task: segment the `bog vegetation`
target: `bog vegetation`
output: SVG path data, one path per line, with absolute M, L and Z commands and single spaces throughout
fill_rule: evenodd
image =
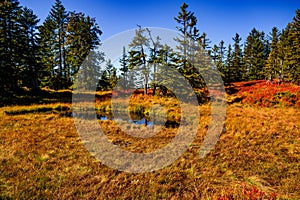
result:
M 39 25 L 39 18 L 28 8 L 21 6 L 17 0 L 5 0 L 0 2 L 0 139 L 0 199 L 300 199 L 300 193 L 300 108 L 300 11 L 296 9 L 296 15 L 283 31 L 275 27 L 267 34 L 254 28 L 250 32 L 243 46 L 238 32 L 233 38 L 233 44 L 220 43 L 212 45 L 206 33 L 200 33 L 197 27 L 197 20 L 185 2 L 180 8 L 178 15 L 174 18 L 178 25 L 177 29 L 180 36 L 174 39 L 178 42 L 178 51 L 160 43 L 160 38 L 153 38 L 150 29 L 138 27 L 134 38 L 128 47 L 123 47 L 122 58 L 116 63 L 106 61 L 101 54 L 93 53 L 88 70 L 98 84 L 95 96 L 96 117 L 105 116 L 109 119 L 113 116 L 110 99 L 115 85 L 120 80 L 137 89 L 130 97 L 129 113 L 148 119 L 151 106 L 155 103 L 164 107 L 167 111 L 167 122 L 161 131 L 152 137 L 144 140 L 138 140 L 125 134 L 113 120 L 99 120 L 99 124 L 111 142 L 128 151 L 137 152 L 149 152 L 161 148 L 173 138 L 180 124 L 181 113 L 178 101 L 171 91 L 152 82 L 160 74 L 167 73 L 169 68 L 175 69 L 189 80 L 198 98 L 201 117 L 196 138 L 185 153 L 173 164 L 160 170 L 148 173 L 132 174 L 111 169 L 97 161 L 85 148 L 76 131 L 72 117 L 72 106 L 71 101 L 75 78 L 86 56 L 100 44 L 101 31 L 95 19 L 80 12 L 68 12 L 60 0 L 56 0 L 46 20 Z M 199 159 L 199 151 L 211 119 L 211 106 L 209 102 L 209 93 L 203 80 L 190 60 L 196 56 L 199 48 L 204 49 L 208 54 L 221 74 L 227 94 L 226 99 L 228 105 L 224 130 L 215 148 L 203 159 Z M 130 77 L 129 69 L 140 68 L 140 73 Z M 85 88 L 90 80 L 86 80 Z

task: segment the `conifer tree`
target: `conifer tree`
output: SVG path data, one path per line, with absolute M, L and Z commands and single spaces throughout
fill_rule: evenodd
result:
M 199 72 L 200 71 L 195 68 L 194 64 L 201 60 L 200 56 L 201 57 L 204 52 L 203 51 L 206 47 L 207 42 L 209 42 L 204 32 L 200 37 L 199 31 L 196 26 L 197 24 L 197 19 L 194 15 L 194 13 L 188 10 L 188 5 L 185 3 L 183 3 L 178 14 L 179 15 L 173 19 L 181 26 L 176 27 L 180 34 L 181 35 L 174 40 L 178 42 L 177 51 L 177 63 L 176 63 L 178 71 L 189 80 L 190 84 L 194 87 L 203 87 L 204 83 L 201 76 Z M 206 65 L 204 64 L 201 66 L 203 67 Z
M 129 46 L 131 49 L 129 52 L 129 60 L 128 58 L 129 64 L 129 68 L 131 69 L 135 69 L 135 71 L 139 72 L 139 75 L 143 77 L 143 83 L 139 83 L 143 85 L 144 90 L 144 94 L 148 94 L 149 74 L 149 67 L 147 64 L 147 56 L 146 51 L 149 46 L 149 38 L 147 38 L 146 34 L 147 30 L 139 26 L 139 27 L 136 31 L 135 37 L 133 39 Z
M 222 77 L 224 81 L 225 79 L 226 70 L 225 61 L 225 57 L 226 49 L 225 44 L 223 40 L 221 40 L 221 41 L 217 47 L 218 47 L 217 50 L 218 50 L 217 53 L 216 66 L 220 73 L 221 73 L 221 77 Z
M 38 34 L 37 29 L 39 20 L 37 16 L 33 12 L 33 11 L 25 7 L 22 10 L 20 25 L 22 31 L 19 36 L 19 44 L 21 51 L 22 65 L 20 69 L 20 74 L 22 86 L 25 86 L 32 89 L 34 91 L 38 91 L 39 87 L 39 79 L 40 67 L 38 63 L 38 57 L 39 47 L 37 41 Z
M 40 35 L 39 43 L 41 50 L 41 62 L 44 69 L 42 83 L 44 86 L 48 86 L 55 89 L 71 88 L 72 86 L 74 77 L 79 70 L 80 66 L 88 55 L 88 53 L 101 43 L 99 37 L 102 33 L 94 18 L 86 16 L 82 13 L 70 12 L 67 11 L 60 0 L 56 0 L 55 4 L 53 5 L 49 15 L 43 24 L 39 29 Z
M 234 45 L 232 56 L 232 65 L 231 65 L 229 70 L 230 72 L 230 80 L 233 81 L 241 81 L 243 76 L 243 65 L 242 60 L 243 56 L 241 46 L 242 46 L 240 43 L 241 39 L 238 33 L 237 32 L 234 38 L 233 37 Z
M 121 68 L 120 67 L 121 75 L 123 78 L 121 79 L 122 83 L 121 85 L 125 87 L 123 88 L 127 88 L 129 86 L 128 81 L 129 83 L 128 76 L 128 56 L 126 50 L 125 46 L 124 48 L 123 46 L 123 51 L 121 59 L 119 60 Z
M 231 44 L 229 44 L 227 50 L 227 51 L 224 67 L 223 71 L 224 77 L 223 81 L 224 79 L 225 84 L 229 84 L 232 80 L 233 81 L 231 74 L 231 71 L 233 63 L 233 52 Z
M 22 61 L 20 61 L 22 52 L 20 46 L 21 45 L 17 43 L 20 41 L 19 35 L 21 31 L 20 28 L 20 18 L 22 11 L 17 0 L 7 0 L 3 1 L 0 1 L 0 58 L 1 62 L 0 69 L 0 95 L 6 95 L 15 91 L 17 91 L 18 87 L 18 81 L 20 77 L 19 74 L 19 69 Z
M 40 28 L 41 36 L 39 41 L 42 47 L 41 52 L 42 62 L 45 68 L 51 72 L 44 77 L 45 78 L 44 82 L 49 86 L 55 89 L 62 89 L 66 88 L 67 76 L 65 72 L 67 61 L 66 57 L 67 55 L 66 39 L 67 33 L 66 33 L 68 13 L 65 8 L 62 4 L 61 0 L 56 0 L 50 11 L 49 15 L 43 24 Z
M 66 67 L 64 71 L 68 87 L 71 87 L 72 83 L 72 78 L 79 70 L 82 63 L 88 55 L 96 46 L 100 44 L 100 40 L 99 37 L 102 33 L 97 24 L 94 18 L 90 18 L 89 16 L 85 16 L 83 13 L 79 13 L 71 12 L 68 18 L 67 29 L 66 46 L 68 46 L 66 53 Z
M 265 71 L 266 71 L 266 75 L 270 81 L 274 81 L 273 80 L 279 73 L 279 64 L 278 53 L 279 55 L 278 49 L 279 31 L 276 27 L 273 27 L 271 35 L 271 51 L 266 62 L 266 66 Z
M 300 10 L 298 9 L 297 8 L 295 16 L 291 24 L 291 28 L 290 37 L 289 37 L 291 41 L 290 43 L 291 45 L 290 50 L 291 48 L 291 52 L 290 54 L 291 56 L 289 60 L 290 71 L 289 72 L 291 81 L 297 84 L 300 84 Z
M 252 29 L 248 37 L 247 38 L 244 50 L 244 55 L 243 60 L 244 66 L 243 79 L 245 79 L 256 80 L 265 78 L 264 72 L 265 60 L 265 51 L 266 51 L 264 43 L 265 41 L 264 37 L 264 33 L 259 31 L 254 28 L 255 29 Z

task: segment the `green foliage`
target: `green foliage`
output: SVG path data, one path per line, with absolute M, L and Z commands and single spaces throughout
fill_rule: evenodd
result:
M 78 72 L 81 65 L 90 51 L 96 47 L 100 42 L 99 37 L 102 33 L 99 28 L 94 18 L 90 18 L 89 16 L 85 16 L 83 13 L 67 12 L 60 0 L 56 0 L 55 4 L 52 8 L 48 17 L 40 28 L 40 33 L 45 36 L 41 38 L 40 42 L 41 48 L 41 59 L 46 72 L 42 78 L 44 85 L 56 89 L 63 89 L 72 87 L 74 77 Z
M 143 86 L 144 90 L 144 94 L 148 94 L 149 80 L 150 72 L 150 68 L 147 56 L 148 51 L 149 53 L 150 41 L 150 36 L 151 38 L 150 32 L 146 29 L 139 26 L 140 27 L 136 30 L 136 34 L 132 41 L 129 45 L 130 50 L 129 52 L 129 56 L 128 60 L 129 64 L 129 69 L 131 69 L 135 71 L 135 78 L 140 81 L 134 83 L 138 84 L 137 85 L 137 87 Z
M 241 48 L 241 44 L 240 43 L 242 39 L 241 38 L 237 32 L 235 36 L 233 39 L 234 43 L 233 48 L 233 53 L 232 64 L 230 67 L 230 71 L 231 81 L 240 81 L 242 80 L 243 68 L 242 57 L 243 59 L 243 53 Z
M 278 77 L 280 71 L 279 62 L 279 52 L 278 48 L 279 32 L 277 28 L 275 27 L 273 27 L 271 35 L 271 51 L 266 62 L 266 66 L 265 68 L 266 76 L 270 79 L 268 80 L 273 81 L 273 78 Z
M 209 41 L 205 32 L 200 37 L 199 32 L 196 26 L 197 24 L 197 19 L 193 12 L 187 10 L 189 5 L 183 3 L 178 14 L 179 15 L 173 19 L 181 26 L 176 27 L 180 34 L 180 36 L 174 39 L 178 44 L 176 54 L 176 67 L 183 76 L 189 80 L 190 84 L 194 87 L 203 87 L 204 83 L 200 75 L 200 72 L 195 67 L 195 63 L 202 59 L 203 50 L 208 48 Z
M 86 16 L 82 13 L 67 12 L 60 0 L 56 0 L 48 16 L 41 26 L 37 26 L 39 20 L 32 10 L 20 6 L 18 0 L 6 0 L 0 2 L 0 56 L 1 64 L 0 71 L 1 75 L 0 80 L 0 96 L 12 95 L 20 92 L 22 87 L 28 88 L 33 91 L 37 91 L 44 86 L 54 89 L 63 89 L 72 87 L 74 78 L 78 71 L 80 66 L 86 57 L 90 50 L 100 43 L 99 36 L 101 33 L 95 19 Z
M 7 95 L 7 93 L 12 92 L 18 88 L 18 81 L 20 77 L 19 69 L 22 64 L 20 60 L 21 56 L 21 51 L 19 43 L 20 41 L 19 34 L 21 33 L 20 18 L 22 14 L 22 10 L 20 6 L 18 1 L 14 0 L 10 0 L 8 1 L 1 1 L 0 4 L 0 58 L 1 62 L 0 75 L 1 73 L 0 80 L 0 95 L 3 96 Z
M 265 74 L 264 70 L 265 64 L 265 54 L 264 56 L 265 51 L 265 47 L 264 42 L 265 38 L 264 37 L 264 33 L 259 31 L 254 28 L 255 29 L 252 29 L 248 37 L 247 38 L 244 51 L 244 55 L 243 59 L 244 69 L 243 75 L 244 79 L 253 80 L 260 80 L 265 78 Z
M 206 71 L 205 67 L 210 66 L 209 60 L 205 58 L 204 54 L 209 54 L 220 73 L 225 83 L 246 80 L 265 79 L 289 82 L 300 84 L 300 10 L 296 10 L 295 16 L 289 24 L 281 32 L 274 26 L 270 37 L 254 28 L 249 34 L 242 50 L 241 37 L 237 33 L 233 39 L 234 43 L 226 48 L 224 42 L 210 46 L 210 41 L 206 33 L 201 33 L 197 27 L 197 19 L 194 13 L 188 10 L 188 5 L 183 3 L 175 20 L 178 24 L 177 28 L 179 35 L 175 40 L 178 44 L 177 49 L 171 49 L 159 43 L 161 38 L 152 38 L 151 32 L 145 28 L 139 27 L 129 47 L 124 47 L 122 57 L 120 61 L 121 66 L 120 70 L 124 87 L 132 87 L 143 88 L 146 94 L 149 87 L 153 87 L 153 95 L 158 86 L 155 82 L 161 74 L 167 75 L 170 68 L 178 70 L 190 83 L 194 88 L 201 88 L 205 86 L 204 82 L 200 74 Z M 39 18 L 30 9 L 20 6 L 18 0 L 5 0 L 0 2 L 0 59 L 1 63 L 0 70 L 0 97 L 12 96 L 25 88 L 36 92 L 42 87 L 47 87 L 53 89 L 66 89 L 74 87 L 73 82 L 85 59 L 90 51 L 100 44 L 99 37 L 102 33 L 95 19 L 80 12 L 68 12 L 60 0 L 56 0 L 44 22 L 38 27 Z M 102 55 L 93 55 L 88 62 L 91 67 L 86 66 L 89 76 L 81 77 L 85 87 L 99 82 L 101 71 L 98 64 L 102 62 Z M 100 84 L 104 84 L 102 89 L 107 90 L 112 89 L 120 77 L 118 77 L 117 68 L 113 67 L 103 72 Z M 134 67 L 138 69 L 135 74 L 130 72 Z

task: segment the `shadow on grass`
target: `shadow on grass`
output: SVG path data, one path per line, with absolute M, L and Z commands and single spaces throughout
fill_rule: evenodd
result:
M 54 103 L 71 103 L 72 99 L 72 91 L 70 90 L 65 90 L 57 91 L 51 90 L 43 89 L 36 92 L 31 91 L 19 90 L 18 92 L 14 93 L 6 93 L 6 94 L 2 96 L 0 94 L 0 107 L 18 105 L 22 106 L 23 105 L 41 104 Z

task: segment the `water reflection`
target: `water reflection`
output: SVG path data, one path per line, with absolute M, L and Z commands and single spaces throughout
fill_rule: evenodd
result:
M 65 117 L 73 117 L 90 120 L 97 119 L 103 121 L 109 120 L 120 121 L 127 121 L 127 122 L 132 124 L 150 126 L 159 125 L 163 125 L 166 127 L 178 128 L 180 124 L 180 122 L 169 120 L 168 119 L 162 124 L 161 120 L 157 122 L 149 120 L 149 118 L 135 114 L 131 113 L 130 114 L 131 119 L 127 120 L 126 120 L 123 118 L 114 118 L 112 115 L 104 113 L 96 112 L 69 112 L 71 111 L 60 114 Z
M 140 118 L 138 119 L 131 119 L 127 121 L 127 122 L 138 125 L 153 126 L 154 124 L 155 123 L 146 118 Z M 119 118 L 115 118 L 103 115 L 97 115 L 97 119 L 102 120 L 100 121 L 111 120 L 120 121 L 124 121 L 124 120 Z

